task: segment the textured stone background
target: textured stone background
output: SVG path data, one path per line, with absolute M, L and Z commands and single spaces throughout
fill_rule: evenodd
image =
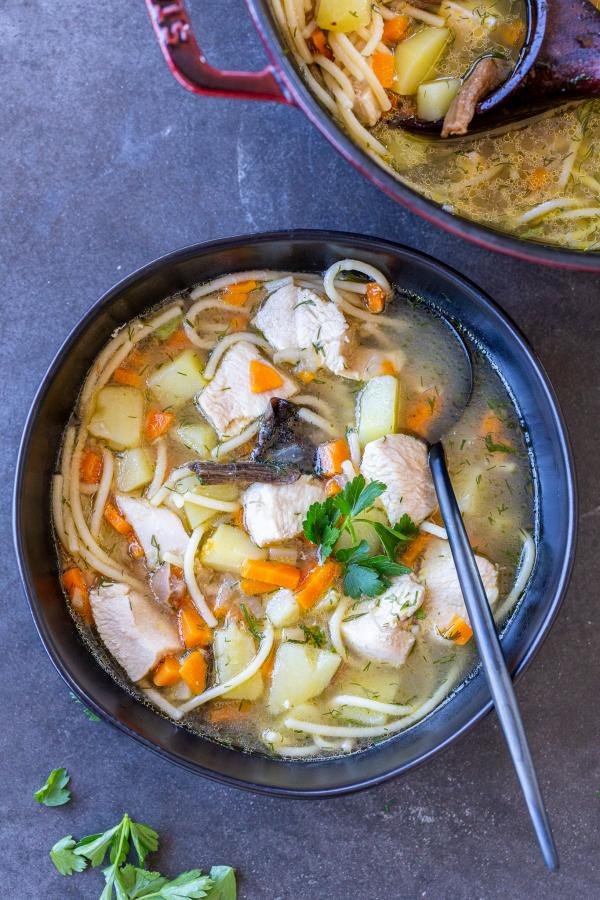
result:
M 0 165 L 2 226 L 0 241 L 2 414 L 0 418 L 2 538 L 6 561 L 0 631 L 0 808 L 0 893 L 12 900 L 98 897 L 102 878 L 96 873 L 68 880 L 56 875 L 46 855 L 51 844 L 65 833 L 83 834 L 111 824 L 124 809 L 156 827 L 164 839 L 155 865 L 171 873 L 188 866 L 227 862 L 239 869 L 242 900 L 296 900 L 300 898 L 590 898 L 600 896 L 598 714 L 599 672 L 597 571 L 600 468 L 597 425 L 600 414 L 598 278 L 532 267 L 468 246 L 401 210 L 350 169 L 297 111 L 276 106 L 195 98 L 181 89 L 165 69 L 141 0 L 55 3 L 50 0 L 4 0 L 0 5 L 2 71 Z M 9 508 L 16 447 L 33 392 L 60 342 L 90 304 L 116 280 L 165 251 L 208 238 L 294 226 L 340 228 L 385 236 L 433 253 L 475 279 L 509 311 L 532 341 L 556 386 L 571 432 L 580 474 L 582 525 L 577 565 L 567 601 L 550 637 L 518 688 L 561 856 L 562 871 L 554 877 L 543 870 L 493 714 L 455 746 L 422 769 L 366 793 L 337 800 L 305 802 L 266 799 L 208 783 L 165 763 L 104 723 L 89 723 L 51 665 L 37 637 L 16 573 L 11 547 Z M 240 68 L 259 65 L 263 54 L 240 0 L 196 0 L 196 19 L 211 60 Z M 70 769 L 75 801 L 61 809 L 38 808 L 30 795 L 58 764 Z

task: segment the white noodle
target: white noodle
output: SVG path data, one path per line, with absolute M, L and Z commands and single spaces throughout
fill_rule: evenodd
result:
M 350 598 L 344 597 L 339 602 L 329 621 L 329 630 L 331 643 L 334 648 L 341 658 L 345 660 L 347 656 L 341 633 L 341 624 L 344 617 L 350 604 Z
M 419 529 L 422 532 L 427 533 L 447 541 L 448 540 L 447 531 L 442 527 L 432 522 L 428 521 L 425 521 L 420 524 Z
M 344 460 L 341 464 L 342 472 L 348 481 L 352 481 L 356 476 L 358 472 L 351 460 Z
M 380 286 L 384 291 L 388 299 L 392 293 L 392 288 L 390 283 L 380 270 L 369 264 L 359 260 L 347 258 L 347 259 L 338 260 L 327 269 L 323 277 L 323 283 L 325 291 L 329 299 L 338 304 L 343 300 L 335 284 L 338 274 L 343 271 L 354 272 L 359 272 L 365 275 Z M 367 314 L 367 320 L 371 319 L 372 314 Z
M 319 64 L 323 70 L 330 75 L 341 89 L 343 94 L 349 102 L 351 108 L 355 100 L 355 93 L 351 83 L 348 77 L 338 65 L 334 62 L 326 57 L 318 54 L 315 58 L 315 62 Z
M 63 476 L 59 474 L 55 474 L 52 480 L 52 506 L 54 525 L 60 542 L 66 551 L 70 552 L 69 540 L 65 530 L 63 516 Z
M 357 471 L 360 467 L 361 461 L 361 451 L 357 431 L 353 428 L 349 428 L 346 433 L 346 437 L 350 453 L 350 457 L 353 465 Z
M 232 284 L 242 282 L 253 281 L 262 282 L 285 276 L 287 273 L 268 270 L 250 270 L 219 277 L 205 284 L 196 287 L 190 291 L 190 298 L 195 301 L 212 293 L 215 293 Z M 193 311 L 195 307 L 193 306 L 187 311 L 193 315 Z
M 358 81 L 366 82 L 371 90 L 378 104 L 383 111 L 391 109 L 391 103 L 385 90 L 378 79 L 370 65 L 354 46 L 345 34 L 329 32 L 329 43 L 335 55 Z
M 187 587 L 194 604 L 198 611 L 209 626 L 213 629 L 217 624 L 217 620 L 211 610 L 208 606 L 195 578 L 194 567 L 195 557 L 199 543 L 206 530 L 206 525 L 201 525 L 194 529 L 185 550 L 183 564 L 184 576 Z
M 90 528 L 91 534 L 97 539 L 101 528 L 104 511 L 108 498 L 112 484 L 114 468 L 114 461 L 112 453 L 105 447 L 102 453 L 103 460 L 102 475 L 94 503 L 93 511 Z
M 501 605 L 496 611 L 495 616 L 497 619 L 501 619 L 504 613 L 510 609 L 520 597 L 524 590 L 529 580 L 536 558 L 536 549 L 534 540 L 531 534 L 523 531 L 522 533 L 524 539 L 518 571 L 517 577 L 511 590 Z
M 268 557 L 270 560 L 280 562 L 291 565 L 296 565 L 298 560 L 298 551 L 292 547 L 279 546 L 281 547 L 271 547 L 268 551 Z
M 237 436 L 225 441 L 214 448 L 211 452 L 211 458 L 218 459 L 231 452 L 244 444 L 257 434 L 260 426 L 259 420 L 251 424 Z
M 166 474 L 167 464 L 167 443 L 166 438 L 162 437 L 155 442 L 156 452 L 156 456 L 154 472 L 152 480 L 146 491 L 146 496 L 151 500 L 163 483 Z
M 262 624 L 263 634 L 259 650 L 249 665 L 236 675 L 219 685 L 215 685 L 181 706 L 180 711 L 184 714 L 216 698 L 225 694 L 249 680 L 253 675 L 257 673 L 270 654 L 274 639 L 274 629 L 266 618 Z
M 408 715 L 412 710 L 412 706 L 382 702 L 365 697 L 342 694 L 334 697 L 332 703 L 336 706 L 352 706 L 382 713 L 389 715 Z
M 164 502 L 174 489 L 176 484 L 185 477 L 194 474 L 187 463 L 173 470 L 163 485 L 154 493 L 150 499 L 150 503 L 154 506 L 158 506 Z
M 533 207 L 521 215 L 518 219 L 519 222 L 526 223 L 542 217 L 556 209 L 563 208 L 570 208 L 579 206 L 580 202 L 573 198 L 563 197 L 545 201 Z
M 562 212 L 558 213 L 555 217 L 555 220 L 573 220 L 581 218 L 595 218 L 600 217 L 600 206 L 588 207 Z
M 299 394 L 294 397 L 294 403 L 301 406 L 306 406 L 314 409 L 330 420 L 334 418 L 331 408 L 327 402 L 313 395 L 307 394 Z
M 312 54 L 307 44 L 302 32 L 305 25 L 305 11 L 302 3 L 298 4 L 295 0 L 283 0 L 286 22 L 293 44 L 299 56 L 307 63 L 312 61 Z
M 221 339 L 210 356 L 206 365 L 204 373 L 204 376 L 208 381 L 214 377 L 218 365 L 225 352 L 234 344 L 241 341 L 253 344 L 270 353 L 273 351 L 270 345 L 264 338 L 250 332 L 239 332 L 225 336 Z
M 319 749 L 315 743 L 304 746 L 297 746 L 275 745 L 272 747 L 274 752 L 279 755 L 291 758 L 301 758 L 316 755 Z
M 172 498 L 175 500 L 180 499 L 184 502 L 190 503 L 194 505 L 222 512 L 234 513 L 241 508 L 239 501 L 225 501 L 208 496 L 200 495 L 188 491 L 179 498 Z
M 370 57 L 377 48 L 383 38 L 384 22 L 382 16 L 378 11 L 373 11 L 371 32 L 369 34 L 368 29 L 362 29 L 359 33 L 362 38 L 366 41 L 365 45 L 360 52 L 363 57 Z M 365 38 L 365 32 L 367 36 Z
M 142 689 L 145 695 L 160 709 L 170 717 L 175 720 L 178 720 L 182 718 L 182 714 L 178 708 L 165 699 L 161 692 L 152 688 L 143 687 Z
M 333 425 L 316 413 L 303 406 L 298 412 L 298 417 L 317 428 L 319 428 L 328 433 L 333 435 L 335 432 Z
M 98 484 L 91 484 L 80 482 L 79 489 L 81 494 L 85 496 L 92 496 L 96 494 L 98 490 L 99 486 Z
M 404 4 L 401 11 L 412 18 L 423 22 L 429 25 L 440 28 L 444 27 L 446 24 L 446 19 L 441 16 L 433 14 L 408 4 Z

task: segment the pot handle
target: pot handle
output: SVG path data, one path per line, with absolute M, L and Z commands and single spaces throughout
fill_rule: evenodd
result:
M 259 72 L 224 71 L 212 67 L 207 61 L 195 37 L 183 0 L 146 0 L 146 4 L 158 42 L 169 69 L 182 86 L 197 94 L 243 99 L 267 100 L 292 104 L 292 98 L 277 77 L 277 71 L 271 63 Z

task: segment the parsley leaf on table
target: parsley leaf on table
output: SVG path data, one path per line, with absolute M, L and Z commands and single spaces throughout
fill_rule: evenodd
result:
M 161 900 L 185 900 L 199 898 L 206 898 L 212 896 L 213 879 L 208 875 L 203 875 L 200 870 L 196 869 L 182 873 L 174 879 L 170 880 L 159 873 L 139 868 L 129 864 L 121 869 L 121 881 L 127 900 Z
M 62 805 L 70 801 L 71 796 L 70 792 L 66 787 L 70 779 L 70 777 L 66 769 L 62 767 L 52 770 L 44 785 L 34 793 L 34 799 L 39 803 L 50 807 Z
M 86 861 L 74 853 L 73 849 L 77 844 L 70 834 L 63 838 L 54 844 L 50 851 L 50 857 L 54 865 L 60 874 L 66 876 L 71 875 L 75 872 L 82 872 L 86 867 Z
M 237 894 L 235 871 L 231 866 L 213 866 L 210 871 L 210 877 L 213 882 L 213 886 L 208 895 L 211 900 L 236 900 Z

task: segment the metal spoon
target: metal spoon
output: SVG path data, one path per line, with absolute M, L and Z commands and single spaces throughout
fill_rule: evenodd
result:
M 600 97 L 600 11 L 591 0 L 526 0 L 526 37 L 516 65 L 508 78 L 477 104 L 475 116 L 468 128 L 468 135 L 528 118 L 571 101 Z M 387 121 L 388 126 L 398 125 L 409 130 L 439 136 L 442 121 L 427 122 L 414 116 L 404 116 L 392 115 Z
M 492 614 L 449 476 L 444 450 L 441 440 L 460 419 L 470 401 L 473 388 L 473 368 L 470 350 L 462 335 L 444 318 L 460 349 L 460 357 L 455 364 L 461 367 L 464 392 L 460 403 L 446 404 L 446 413 L 437 417 L 428 433 L 419 435 L 427 441 L 429 449 L 429 464 L 460 585 L 484 671 L 498 716 L 546 865 L 551 870 L 557 870 L 559 866 L 557 852 L 510 675 L 508 671 Z

